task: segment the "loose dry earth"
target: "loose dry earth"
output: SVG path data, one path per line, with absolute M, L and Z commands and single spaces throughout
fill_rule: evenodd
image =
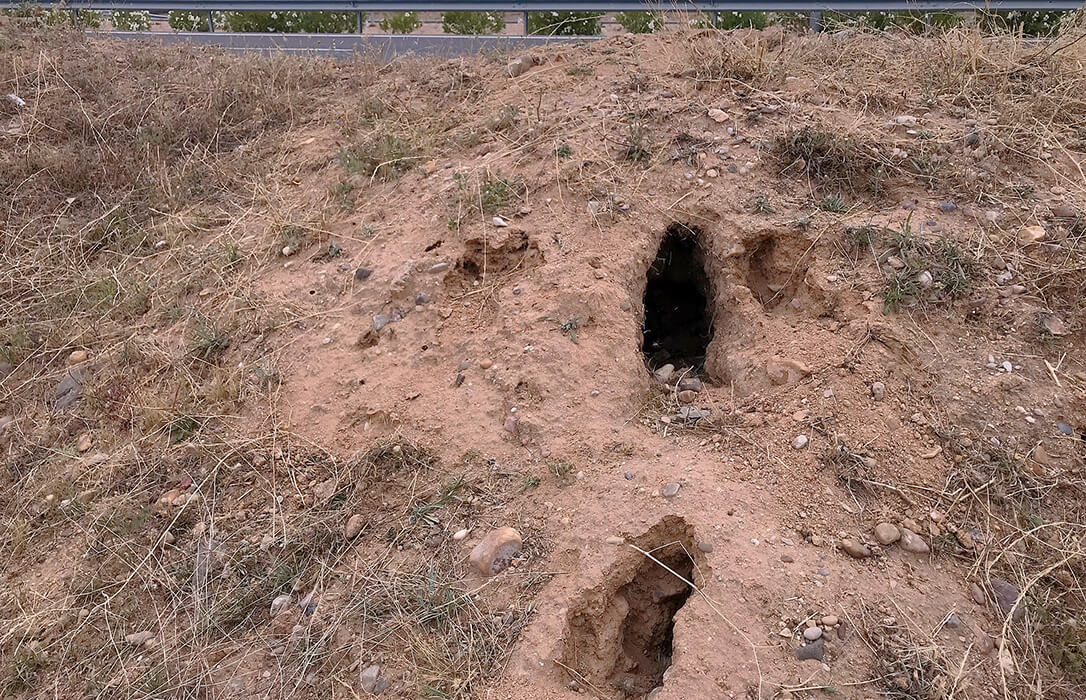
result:
M 524 57 L 337 63 L 96 41 L 5 23 L 1 32 L 0 147 L 0 354 L 0 558 L 0 687 L 7 698 L 325 697 L 642 698 L 1081 698 L 1086 691 L 1086 612 L 1083 501 L 1086 484 L 1086 175 L 1086 44 L 1074 35 L 1032 45 L 960 31 L 935 37 L 702 32 L 550 48 Z M 515 528 L 493 562 L 470 554 L 494 528 Z

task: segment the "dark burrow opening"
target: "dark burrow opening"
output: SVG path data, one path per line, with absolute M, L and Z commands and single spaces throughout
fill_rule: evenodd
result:
M 680 224 L 673 224 L 668 229 L 661 243 L 654 261 L 648 271 L 644 299 L 643 335 L 641 350 L 651 371 L 667 363 L 680 367 L 692 367 L 697 372 L 703 368 L 707 349 L 714 333 L 709 302 L 712 297 L 712 289 L 704 264 L 704 256 L 699 242 L 700 230 Z
M 653 689 L 662 685 L 664 673 L 671 664 L 673 651 L 674 617 L 686 602 L 692 591 L 691 586 L 651 559 L 644 559 L 630 582 L 618 590 L 616 595 L 625 602 L 627 611 L 619 631 L 620 652 L 608 679 L 612 686 L 623 692 L 629 698 L 643 697 Z M 653 554 L 665 565 L 687 581 L 693 580 L 693 562 L 681 547 L 668 547 L 670 554 Z

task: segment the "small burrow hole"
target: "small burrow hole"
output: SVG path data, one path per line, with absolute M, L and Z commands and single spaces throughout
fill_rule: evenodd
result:
M 596 688 L 617 691 L 620 698 L 643 698 L 662 685 L 675 652 L 674 637 L 676 616 L 687 602 L 701 575 L 692 556 L 692 530 L 680 518 L 667 518 L 635 542 L 650 557 L 634 550 L 622 554 L 603 583 L 587 592 L 579 603 L 571 607 L 568 619 L 570 631 L 563 651 L 563 663 Z
M 686 602 L 693 589 L 681 579 L 692 580 L 693 563 L 681 548 L 673 547 L 671 555 L 661 559 L 675 574 L 648 558 L 641 564 L 633 579 L 618 591 L 628 606 L 628 611 L 620 629 L 621 653 L 609 680 L 628 697 L 641 697 L 662 684 L 664 673 L 671 664 L 673 651 L 674 617 Z
M 655 258 L 648 271 L 644 299 L 644 317 L 641 349 L 650 371 L 669 363 L 679 367 L 690 367 L 700 372 L 704 365 L 707 348 L 713 337 L 713 327 L 711 311 L 712 286 L 705 268 L 703 251 L 699 242 L 701 233 L 698 229 L 681 224 L 674 224 L 667 229 Z

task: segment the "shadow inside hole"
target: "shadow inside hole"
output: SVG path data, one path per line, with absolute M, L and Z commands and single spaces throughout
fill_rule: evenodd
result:
M 663 684 L 663 675 L 671 664 L 673 653 L 674 618 L 690 596 L 693 588 L 685 582 L 693 579 L 693 562 L 681 547 L 669 547 L 666 554 L 655 554 L 673 573 L 654 561 L 645 558 L 631 580 L 617 591 L 617 597 L 625 603 L 627 612 L 620 628 L 621 649 L 609 679 L 612 685 L 624 693 L 626 697 L 642 697 Z
M 710 312 L 711 286 L 705 269 L 703 252 L 698 242 L 699 230 L 680 224 L 674 224 L 667 229 L 654 261 L 648 271 L 645 291 L 642 345 L 641 349 L 650 370 L 669 363 L 679 367 L 690 367 L 699 370 L 704 366 L 707 347 L 714 336 Z

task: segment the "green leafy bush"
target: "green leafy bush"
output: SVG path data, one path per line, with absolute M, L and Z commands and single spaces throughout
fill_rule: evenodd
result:
M 527 29 L 530 34 L 562 35 L 566 36 L 593 35 L 600 34 L 602 30 L 600 13 L 594 12 L 549 11 L 545 12 L 528 12 Z
M 291 13 L 297 16 L 293 21 L 298 28 L 292 31 L 306 33 L 352 33 L 356 31 L 358 19 L 355 12 L 314 12 L 301 12 Z M 365 13 L 361 20 L 365 22 Z
M 927 13 L 919 12 L 862 12 L 860 13 L 826 13 L 823 17 L 823 22 L 826 27 L 861 27 L 885 31 L 897 29 L 919 34 L 932 29 L 946 29 L 962 24 L 962 17 L 956 13 L 948 12 Z
M 380 21 L 380 26 L 382 30 L 388 33 L 399 34 L 410 34 L 421 26 L 421 22 L 418 18 L 418 13 L 413 11 L 387 15 Z
M 207 19 L 207 13 L 203 12 L 189 11 L 170 11 L 168 15 L 168 25 L 176 31 L 195 32 L 209 31 Z M 221 13 L 216 13 L 215 20 L 216 24 L 222 25 L 222 20 Z
M 151 27 L 149 13 L 145 11 L 112 11 L 110 15 L 110 20 L 115 30 L 126 31 L 149 31 Z
M 747 11 L 719 12 L 717 16 L 717 28 L 722 29 L 752 28 L 757 29 L 763 29 L 771 23 L 769 17 L 766 12 Z M 689 20 L 689 26 L 700 29 L 713 28 L 712 15 L 703 13 Z M 806 26 L 807 19 L 803 17 L 803 25 Z M 774 24 L 782 22 L 773 21 Z
M 101 26 L 103 16 L 101 12 L 88 10 L 80 10 L 77 15 L 71 10 L 56 6 L 49 9 L 33 3 L 25 3 L 18 6 L 0 11 L 3 16 L 14 17 L 30 21 L 39 26 L 57 26 L 70 25 L 91 28 L 97 28 Z
M 223 22 L 217 24 L 228 31 L 235 32 L 255 32 L 284 33 L 289 31 L 288 12 L 225 12 Z
M 103 13 L 99 11 L 85 10 L 80 10 L 78 16 L 78 26 L 97 29 L 101 26 L 103 19 Z M 52 12 L 54 13 L 67 12 L 56 8 Z
M 501 33 L 505 25 L 503 13 L 497 12 L 450 11 L 442 13 L 442 25 L 444 33 L 469 35 L 490 34 L 496 34 Z
M 226 30 L 234 32 L 301 33 L 346 33 L 354 31 L 356 27 L 356 16 L 353 12 L 281 11 L 270 12 L 225 12 L 222 24 Z
M 629 32 L 637 34 L 644 33 L 651 33 L 656 31 L 664 25 L 664 17 L 660 14 L 649 12 L 620 12 L 616 14 L 616 21 Z
M 1007 31 L 1020 32 L 1027 36 L 1049 36 L 1059 31 L 1061 24 L 1068 15 L 1074 15 L 1078 13 L 1072 13 L 1052 11 L 1007 11 L 978 14 L 978 22 L 986 31 L 994 33 Z
M 769 23 L 765 12 L 747 11 L 742 12 L 723 12 L 719 13 L 717 26 L 721 29 L 730 29 L 743 28 L 764 29 Z

